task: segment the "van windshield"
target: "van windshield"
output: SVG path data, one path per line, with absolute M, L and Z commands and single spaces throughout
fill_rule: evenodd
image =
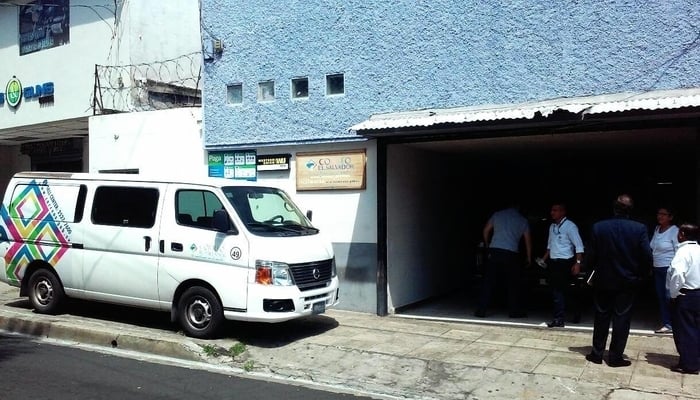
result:
M 318 229 L 314 228 L 306 217 L 292 201 L 286 193 L 280 189 L 268 187 L 231 186 L 222 188 L 223 192 L 238 214 L 249 231 L 255 234 L 263 236 L 281 236 L 306 235 L 318 233 Z

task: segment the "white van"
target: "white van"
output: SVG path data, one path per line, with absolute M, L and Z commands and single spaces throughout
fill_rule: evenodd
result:
M 178 321 L 187 335 L 200 338 L 217 337 L 225 319 L 251 321 L 278 322 L 322 312 L 338 303 L 338 280 L 332 248 L 285 192 L 277 188 L 220 178 L 207 178 L 188 181 L 146 179 L 137 175 L 35 172 L 23 172 L 15 174 L 7 187 L 0 213 L 0 280 L 20 288 L 20 296 L 28 296 L 37 313 L 58 313 L 66 297 L 99 301 L 172 312 L 171 318 Z

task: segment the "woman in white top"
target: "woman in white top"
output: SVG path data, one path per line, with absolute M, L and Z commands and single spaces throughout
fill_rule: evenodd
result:
M 662 207 L 658 209 L 656 217 L 658 225 L 655 228 L 650 244 L 653 253 L 654 275 L 655 287 L 659 304 L 662 322 L 662 326 L 655 331 L 655 333 L 672 333 L 671 317 L 669 307 L 670 298 L 669 293 L 666 287 L 666 277 L 668 269 L 678 247 L 678 227 L 673 224 L 673 212 L 667 207 Z

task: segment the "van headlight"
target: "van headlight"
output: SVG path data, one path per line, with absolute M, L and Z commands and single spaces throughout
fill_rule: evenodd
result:
M 335 258 L 333 256 L 331 266 L 331 277 L 336 277 L 337 275 L 337 271 Z
M 288 265 L 284 263 L 272 261 L 260 260 L 256 260 L 256 268 L 255 283 L 266 285 L 289 286 L 295 285 L 294 284 Z

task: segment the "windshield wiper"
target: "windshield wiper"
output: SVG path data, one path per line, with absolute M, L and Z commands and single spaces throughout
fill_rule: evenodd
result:
M 312 227 L 306 227 L 299 224 L 273 225 L 264 223 L 256 222 L 251 222 L 246 224 L 250 228 L 261 228 L 265 230 L 270 232 L 277 231 L 299 233 L 308 232 L 317 233 L 320 231 L 316 228 Z

